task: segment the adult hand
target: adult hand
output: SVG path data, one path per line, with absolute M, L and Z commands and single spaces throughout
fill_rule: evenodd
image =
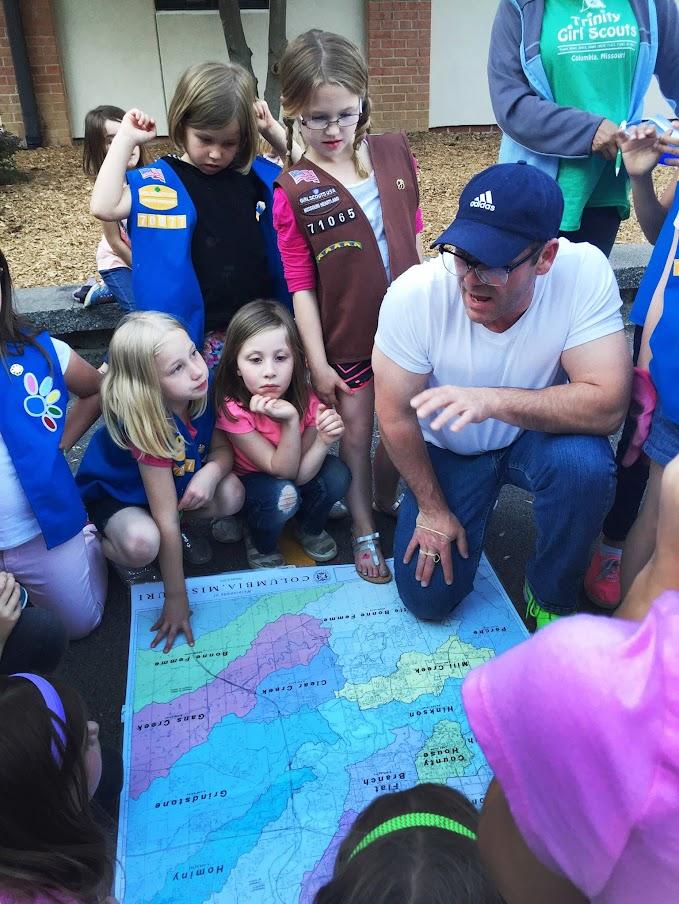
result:
M 166 595 L 163 609 L 159 618 L 150 629 L 157 632 L 151 644 L 152 648 L 156 647 L 164 637 L 166 641 L 163 652 L 168 653 L 172 647 L 179 632 L 183 632 L 189 645 L 194 646 L 194 640 L 190 623 L 190 614 L 187 597 L 185 593 Z
M 156 138 L 157 134 L 155 120 L 147 114 L 137 108 L 133 108 L 126 112 L 121 122 L 118 134 L 122 134 L 129 139 L 136 145 L 146 143 Z
M 256 394 L 251 397 L 250 404 L 250 410 L 256 414 L 262 414 L 278 421 L 291 421 L 299 417 L 297 410 L 291 403 L 283 399 L 278 399 Z
M 205 506 L 213 499 L 216 487 L 220 478 L 218 469 L 209 462 L 194 474 L 187 486 L 178 505 L 178 511 L 189 511 L 199 509 Z
M 343 435 L 345 429 L 343 420 L 336 410 L 323 405 L 319 405 L 316 418 L 316 428 L 320 439 L 327 445 L 331 445 Z
M 13 574 L 2 571 L 0 575 L 0 650 L 11 633 L 21 614 L 20 599 L 20 586 Z
M 458 418 L 450 429 L 457 433 L 470 423 L 477 423 L 494 416 L 496 400 L 496 390 L 491 388 L 475 387 L 440 386 L 425 390 L 411 399 L 410 404 L 416 411 L 418 418 L 423 419 L 441 408 L 440 412 L 430 424 L 431 429 L 438 430 L 453 418 Z
M 453 573 L 451 543 L 455 543 L 459 553 L 464 559 L 468 558 L 468 547 L 465 529 L 453 513 L 448 510 L 425 514 L 420 511 L 413 534 L 404 555 L 403 564 L 408 564 L 416 550 L 419 548 L 415 577 L 423 588 L 428 586 L 435 567 L 440 561 L 446 584 L 450 586 L 453 582 Z
M 347 385 L 330 365 L 327 364 L 319 368 L 311 368 L 311 378 L 313 389 L 321 401 L 328 407 L 333 407 L 339 402 L 339 393 L 351 394 L 351 391 Z
M 592 153 L 597 154 L 603 157 L 607 160 L 615 160 L 618 148 L 616 137 L 619 130 L 617 125 L 609 119 L 604 119 L 600 124 L 594 136 L 592 144 Z
M 658 137 L 655 127 L 646 125 L 631 126 L 624 130 L 618 130 L 615 135 L 618 146 L 622 152 L 625 168 L 629 176 L 633 178 L 642 177 L 650 173 L 657 164 L 661 153 L 658 149 Z

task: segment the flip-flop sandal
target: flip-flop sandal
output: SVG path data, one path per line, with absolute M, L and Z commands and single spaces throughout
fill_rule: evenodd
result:
M 379 531 L 368 534 L 356 537 L 352 536 L 352 547 L 355 555 L 357 553 L 361 554 L 369 553 L 373 564 L 379 568 L 380 561 L 377 549 L 377 544 L 380 539 Z M 385 584 L 390 582 L 394 578 L 385 561 L 385 566 L 387 569 L 388 574 L 373 576 L 364 574 L 356 567 L 357 573 L 362 579 L 370 583 L 377 584 Z
M 395 518 L 397 517 L 398 511 L 404 498 L 404 493 L 400 493 L 392 505 L 386 509 L 385 509 L 378 505 L 376 501 L 373 500 L 372 507 L 375 512 L 381 513 L 390 517 Z

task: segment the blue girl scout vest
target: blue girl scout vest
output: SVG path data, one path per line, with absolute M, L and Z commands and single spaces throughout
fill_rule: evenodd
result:
M 0 390 L 2 397 L 0 408 L 0 430 L 18 476 L 19 481 L 36 518 L 48 549 L 61 545 L 78 534 L 86 523 L 86 513 L 66 459 L 59 447 L 64 429 L 68 392 L 55 350 L 47 333 L 40 333 L 35 338 L 47 355 L 47 360 L 36 347 L 26 344 L 22 351 L 10 345 L 7 350 L 7 360 L 0 367 Z
M 675 423 L 679 423 L 679 248 L 671 265 L 664 296 L 663 312 L 651 338 L 650 345 L 653 357 L 650 366 L 650 372 L 659 395 L 664 415 Z M 639 288 L 630 315 L 631 322 L 643 326 L 655 290 L 661 277 L 674 236 L 675 222 L 679 223 L 679 189 L 678 185 L 671 207 L 667 214 Z
M 141 310 L 161 310 L 177 318 L 185 327 L 198 348 L 202 348 L 204 336 L 204 304 L 201 290 L 192 264 L 191 244 L 197 218 L 196 209 L 182 182 L 169 164 L 161 158 L 152 165 L 127 172 L 131 195 L 131 210 L 128 219 L 128 230 L 132 245 L 132 275 L 136 309 Z M 253 163 L 252 170 L 263 185 L 264 209 L 258 212 L 258 220 L 263 232 L 275 298 L 291 308 L 290 297 L 285 282 L 272 219 L 274 180 L 282 169 L 274 163 L 258 157 Z
M 130 505 L 147 505 L 148 502 L 137 461 L 130 450 L 121 448 L 114 443 L 106 428 L 102 427 L 92 437 L 76 475 L 76 482 L 85 505 L 109 497 Z M 189 429 L 179 417 L 174 418 L 176 432 L 177 453 L 172 462 L 172 470 L 178 499 L 180 499 L 193 475 L 205 463 L 214 426 L 214 408 L 209 402 L 206 411 L 191 423 L 196 432 L 192 437 Z

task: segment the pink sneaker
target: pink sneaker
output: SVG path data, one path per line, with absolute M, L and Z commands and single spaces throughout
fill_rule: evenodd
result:
M 595 605 L 604 609 L 613 610 L 620 604 L 621 593 L 620 588 L 620 565 L 622 550 L 616 553 L 602 552 L 598 547 L 593 554 L 584 581 L 585 592 L 589 600 Z

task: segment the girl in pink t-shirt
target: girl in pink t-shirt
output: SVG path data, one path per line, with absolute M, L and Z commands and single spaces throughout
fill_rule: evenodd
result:
M 665 467 L 661 482 L 658 525 L 654 556 L 638 576 L 614 618 L 581 614 L 558 620 L 525 642 L 471 671 L 463 684 L 463 700 L 470 725 L 495 775 L 483 804 L 478 831 L 480 850 L 506 904 L 639 904 L 666 904 L 679 900 L 679 575 L 679 455 Z
M 97 722 L 89 722 L 81 696 L 67 685 L 29 672 L 0 677 L 0 723 L 2 727 L 2 745 L 0 755 L 0 897 L 1 904 L 117 904 L 108 894 L 112 880 L 112 858 L 106 835 L 94 819 L 90 802 L 101 780 L 102 764 Z
M 336 411 L 321 404 L 309 388 L 302 344 L 292 317 L 282 305 L 269 301 L 256 301 L 246 305 L 237 312 L 229 323 L 215 381 L 215 399 L 223 403 L 215 427 L 227 434 L 234 450 L 234 471 L 245 487 L 245 501 L 242 511 L 247 527 L 245 542 L 248 561 L 252 568 L 279 567 L 285 563 L 276 543 L 287 521 L 297 515 L 296 533 L 303 549 L 314 561 L 328 561 L 337 555 L 337 545 L 324 528 L 331 506 L 343 496 L 350 482 L 349 470 L 337 457 L 327 455 L 329 448 L 344 432 L 344 424 Z

